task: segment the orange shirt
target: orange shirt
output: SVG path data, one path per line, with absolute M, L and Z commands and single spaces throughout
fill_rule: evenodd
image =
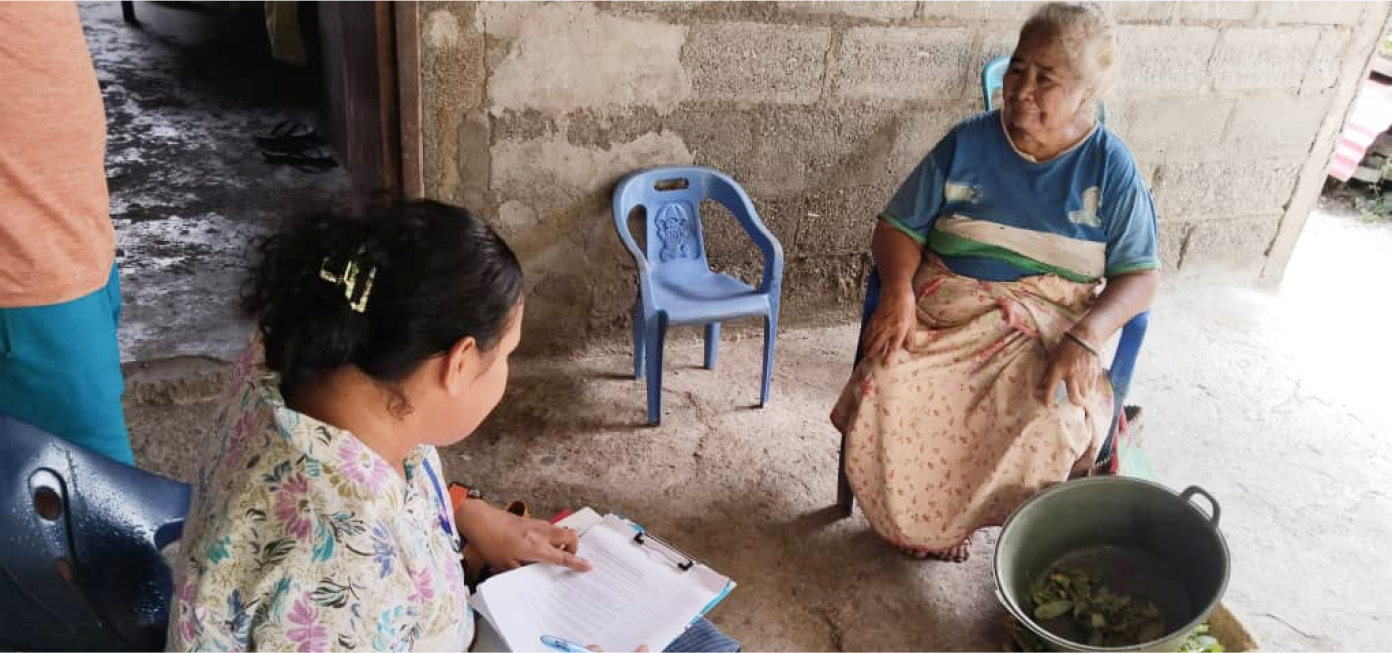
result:
M 74 2 L 0 2 L 0 307 L 9 308 L 63 303 L 89 294 L 105 285 L 114 259 L 115 237 L 110 215 L 104 163 L 106 122 L 100 90 Z

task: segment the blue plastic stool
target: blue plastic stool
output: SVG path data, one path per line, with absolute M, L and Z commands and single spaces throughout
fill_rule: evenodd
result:
M 22 650 L 163 650 L 173 575 L 160 550 L 181 536 L 190 497 L 189 486 L 117 462 L 12 418 L 0 414 L 0 493 L 7 506 L 0 514 L 0 531 L 6 538 L 0 564 L 0 647 Z
M 721 321 L 747 317 L 763 317 L 765 331 L 761 407 L 768 401 L 772 376 L 783 266 L 782 247 L 761 221 L 746 192 L 727 175 L 705 167 L 659 167 L 632 173 L 619 182 L 613 197 L 614 222 L 621 240 L 635 260 L 639 277 L 633 322 L 635 379 L 647 374 L 648 422 L 655 426 L 661 422 L 661 385 L 664 339 L 670 325 L 705 325 L 705 367 L 712 370 L 716 363 Z M 757 289 L 731 276 L 710 271 L 699 211 L 702 200 L 713 199 L 730 211 L 764 256 L 763 280 Z M 629 228 L 629 216 L 638 208 L 643 209 L 646 251 L 638 247 Z

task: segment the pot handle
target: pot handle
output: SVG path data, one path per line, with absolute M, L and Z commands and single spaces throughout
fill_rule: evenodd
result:
M 1190 502 L 1195 494 L 1200 495 L 1206 499 L 1210 506 L 1210 525 L 1217 530 L 1221 514 L 1221 509 L 1219 504 L 1213 496 L 1201 488 L 1196 486 L 1190 486 L 1180 494 L 1180 498 L 1186 502 Z

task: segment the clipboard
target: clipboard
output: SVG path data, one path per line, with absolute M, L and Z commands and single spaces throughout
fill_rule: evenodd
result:
M 602 549 L 591 549 L 591 562 L 598 564 L 601 550 L 627 557 L 628 562 L 640 568 L 645 565 L 658 575 L 653 578 L 668 588 L 673 581 L 686 588 L 677 593 L 687 598 L 669 597 L 642 604 L 632 618 L 645 624 L 641 628 L 652 628 L 648 633 L 622 633 L 601 627 L 590 633 L 568 632 L 556 621 L 536 609 L 517 610 L 520 606 L 508 598 L 531 594 L 535 589 L 517 594 L 517 583 L 548 583 L 574 573 L 552 568 L 531 566 L 495 577 L 480 586 L 471 602 L 484 618 L 480 623 L 478 644 L 485 644 L 483 650 L 509 650 L 509 643 L 519 650 L 531 650 L 538 635 L 547 634 L 578 641 L 583 640 L 614 650 L 631 650 L 639 644 L 646 644 L 654 650 L 663 648 L 688 627 L 703 617 L 732 591 L 736 584 L 671 543 L 648 532 L 646 528 L 620 515 L 601 516 L 590 508 L 583 508 L 558 521 L 557 525 L 575 530 L 582 536 L 581 556 L 588 540 Z M 641 548 L 642 553 L 624 554 L 619 552 L 630 547 Z M 670 616 L 662 616 L 671 605 Z M 500 582 L 504 585 L 485 586 Z

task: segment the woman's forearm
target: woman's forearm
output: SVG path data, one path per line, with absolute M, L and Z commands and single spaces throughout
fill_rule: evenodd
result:
M 878 221 L 873 236 L 872 253 L 882 286 L 886 291 L 912 290 L 912 280 L 922 261 L 922 246 L 912 238 L 895 227 L 883 221 Z
M 1108 279 L 1106 287 L 1089 312 L 1071 331 L 1094 346 L 1099 346 L 1131 319 L 1151 306 L 1159 285 L 1159 272 L 1152 270 L 1122 275 Z

